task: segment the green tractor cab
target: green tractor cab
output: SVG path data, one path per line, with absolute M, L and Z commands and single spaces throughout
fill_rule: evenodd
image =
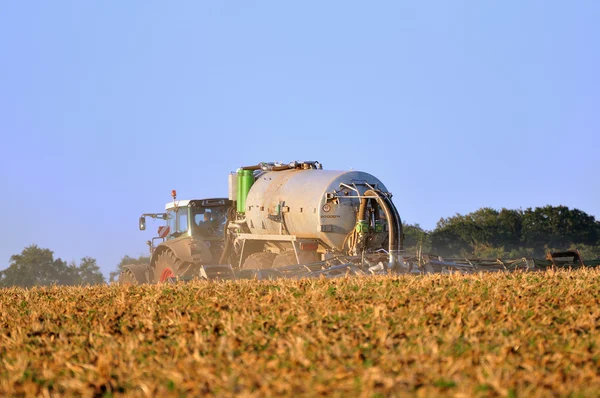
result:
M 190 278 L 197 275 L 203 275 L 204 266 L 218 263 L 224 249 L 224 234 L 229 209 L 233 206 L 233 202 L 225 198 L 217 198 L 193 200 L 176 200 L 174 195 L 174 200 L 166 204 L 164 213 L 143 213 L 139 220 L 139 230 L 146 230 L 146 217 L 163 220 L 165 224 L 158 226 L 157 235 L 147 242 L 150 250 L 151 256 L 150 264 L 138 265 L 133 270 L 125 266 L 122 280 L 129 283 L 166 282 L 174 278 Z

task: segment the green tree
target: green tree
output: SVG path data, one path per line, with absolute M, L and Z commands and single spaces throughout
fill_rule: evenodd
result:
M 408 256 L 415 254 L 419 247 L 421 247 L 423 253 L 427 253 L 431 248 L 431 243 L 429 237 L 429 233 L 421 228 L 419 224 L 403 224 L 404 242 L 404 248 L 405 252 Z
M 482 208 L 465 216 L 466 222 L 468 226 L 465 237 L 471 244 L 473 248 L 486 246 L 496 248 L 505 248 L 509 250 L 519 247 L 521 238 L 522 220 L 522 213 L 518 210 L 509 210 L 504 208 L 500 211 L 490 208 Z
M 498 214 L 498 227 L 496 240 L 492 242 L 494 245 L 503 247 L 508 251 L 519 251 L 523 245 L 521 238 L 522 234 L 523 214 L 522 210 L 512 210 L 503 208 Z
M 430 235 L 433 252 L 445 256 L 461 256 L 492 257 L 533 255 L 537 257 L 543 257 L 549 248 L 565 249 L 575 244 L 579 244 L 591 247 L 600 245 L 600 223 L 596 222 L 595 218 L 577 209 L 570 209 L 564 206 L 545 206 L 523 211 L 504 209 L 500 211 L 489 208 L 482 208 L 464 216 L 459 214 L 439 221 L 435 229 Z M 593 250 L 587 250 L 592 255 Z
M 535 256 L 543 256 L 547 248 L 567 248 L 574 244 L 580 244 L 592 246 L 598 244 L 599 234 L 598 224 L 594 217 L 578 209 L 570 209 L 565 206 L 546 206 L 533 209 L 529 208 L 525 211 L 523 217 L 522 238 L 527 247 L 533 248 Z
M 439 219 L 435 229 L 431 232 L 430 236 L 432 252 L 444 256 L 460 256 L 473 251 L 473 245 L 472 236 L 473 224 L 467 217 L 457 214 L 452 217 Z
M 92 285 L 101 284 L 105 283 L 104 277 L 101 272 L 100 268 L 97 264 L 96 259 L 89 257 L 83 257 L 80 262 L 79 266 L 76 271 L 77 275 L 77 284 L 85 284 Z
M 150 264 L 150 257 L 141 255 L 137 258 L 125 255 L 121 260 L 117 266 L 116 270 L 110 273 L 109 278 L 109 282 L 113 283 L 112 282 L 116 281 L 119 275 L 122 270 L 124 265 L 133 264 Z
M 447 255 L 467 255 L 483 248 L 494 249 L 491 251 L 500 253 L 496 249 L 513 250 L 521 246 L 522 214 L 521 210 L 509 210 L 504 208 L 500 211 L 490 208 L 482 208 L 464 216 L 459 214 L 449 218 L 440 220 L 431 239 L 435 242 L 435 248 Z
M 77 277 L 75 270 L 64 261 L 59 258 L 55 260 L 52 251 L 48 249 L 43 249 L 34 244 L 27 247 L 20 254 L 11 256 L 10 263 L 8 268 L 0 272 L 0 286 L 6 287 L 13 286 L 29 287 L 38 286 L 73 284 Z

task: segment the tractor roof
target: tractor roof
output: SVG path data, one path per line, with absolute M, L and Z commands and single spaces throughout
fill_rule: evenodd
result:
M 165 204 L 165 210 L 173 209 L 173 208 L 177 207 L 188 206 L 190 202 L 190 200 L 174 200 L 176 201 L 171 201 Z
M 226 198 L 210 198 L 208 199 L 184 200 L 177 200 L 168 202 L 165 206 L 165 210 L 169 210 L 175 207 L 189 206 L 190 205 L 211 207 L 214 206 L 219 206 L 226 205 L 231 206 L 231 201 Z

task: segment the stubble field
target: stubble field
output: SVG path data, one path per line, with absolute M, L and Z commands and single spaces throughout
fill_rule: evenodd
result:
M 260 396 L 286 395 L 377 396 L 413 395 L 482 396 L 598 396 L 600 389 L 600 270 L 587 269 L 533 273 L 375 277 L 266 282 L 248 281 L 131 286 L 63 287 L 0 290 L 0 395 L 167 396 L 231 395 Z

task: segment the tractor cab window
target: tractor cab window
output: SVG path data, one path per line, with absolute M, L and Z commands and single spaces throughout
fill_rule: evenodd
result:
M 226 214 L 225 216 L 226 209 L 222 208 L 217 208 L 204 207 L 198 208 L 192 210 L 193 218 L 193 229 L 194 233 L 205 237 L 222 236 L 226 221 Z
M 171 209 L 167 211 L 167 215 L 168 225 L 170 229 L 170 238 L 174 238 L 179 236 L 188 231 L 189 224 L 188 223 L 188 208 L 183 206 L 176 209 Z

